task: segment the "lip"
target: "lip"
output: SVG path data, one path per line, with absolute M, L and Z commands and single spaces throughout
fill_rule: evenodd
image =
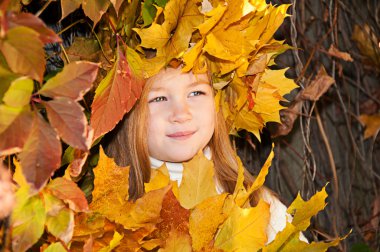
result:
M 167 136 L 173 139 L 178 140 L 185 140 L 189 138 L 193 135 L 194 135 L 195 131 L 179 131 L 169 134 L 167 134 Z

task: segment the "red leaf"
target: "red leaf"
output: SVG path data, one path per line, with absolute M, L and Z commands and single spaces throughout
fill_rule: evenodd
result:
M 20 26 L 9 30 L 6 34 L 6 39 L 0 42 L 0 49 L 4 56 L 9 66 L 13 72 L 22 74 L 30 77 L 42 83 L 43 73 L 44 75 L 46 61 L 45 60 L 45 55 L 43 47 L 43 44 L 39 38 L 39 34 L 35 31 L 26 27 Z
M 47 81 L 44 85 L 39 91 L 39 93 L 45 96 L 53 98 L 62 96 L 70 98 L 77 101 L 83 99 L 83 95 L 91 88 L 92 84 L 96 78 L 98 70 L 99 65 L 91 62 L 83 61 L 77 61 L 69 64 L 64 67 L 62 71 L 52 78 Z
M 61 177 L 58 177 L 50 182 L 47 187 L 47 188 L 51 190 L 52 194 L 68 203 L 70 208 L 75 211 L 87 211 L 88 209 L 88 203 L 83 192 L 81 190 L 77 185 L 77 184 L 72 181 L 69 180 Z
M 88 150 L 90 148 L 91 142 L 87 140 L 87 133 L 88 129 L 87 125 L 87 121 L 82 108 L 79 103 L 69 98 L 59 97 L 47 102 L 43 102 L 46 108 L 48 117 L 51 125 L 55 128 L 62 139 L 68 144 L 78 149 L 84 150 Z
M 92 106 L 91 125 L 94 129 L 94 140 L 113 129 L 116 125 L 133 106 L 141 94 L 142 88 L 142 81 L 138 79 L 133 75 L 129 65 L 125 57 L 118 47 L 118 57 L 113 67 L 97 88 Z
M 56 169 L 58 169 L 60 165 L 62 151 L 60 142 L 57 134 L 54 130 L 42 117 L 39 113 L 34 116 L 31 132 L 20 155 L 22 169 L 26 179 L 35 186 L 36 190 L 44 186 Z
M 152 235 L 156 236 L 164 241 L 168 239 L 171 230 L 175 230 L 180 233 L 189 234 L 189 224 L 190 210 L 183 208 L 178 201 L 171 189 L 165 196 L 163 200 L 162 207 L 160 214 L 161 220 L 163 221 L 157 224 L 157 230 Z
M 19 26 L 25 26 L 30 28 L 34 30 L 39 33 L 39 37 L 40 39 L 44 44 L 49 43 L 61 43 L 62 41 L 60 37 L 51 29 L 47 27 L 43 21 L 34 15 L 29 13 L 23 13 L 17 14 L 11 13 L 8 17 L 9 24 L 9 28 L 11 28 Z
M 21 151 L 27 139 L 30 132 L 33 119 L 32 114 L 28 107 L 27 107 L 20 110 L 16 116 L 10 124 L 4 131 L 0 133 L 0 156 L 9 155 L 13 154 Z M 0 108 L 0 114 L 5 115 L 3 110 L 9 108 L 3 104 Z

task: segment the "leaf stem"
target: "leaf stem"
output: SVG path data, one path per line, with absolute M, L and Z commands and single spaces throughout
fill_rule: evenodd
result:
M 73 23 L 72 23 L 68 26 L 57 33 L 55 34 L 60 35 L 66 31 L 70 29 L 74 26 L 78 24 L 79 23 L 85 23 L 86 21 L 85 19 L 82 19 L 78 20 Z
M 48 0 L 44 5 L 35 15 L 37 17 L 39 17 L 45 9 L 49 6 L 52 1 L 53 0 Z
M 60 44 L 60 47 L 68 64 L 70 64 L 70 61 L 66 52 L 62 44 Z
M 113 64 L 112 63 L 108 58 L 106 55 L 101 42 L 94 30 L 93 30 L 91 25 L 87 22 L 86 22 L 90 28 L 98 43 L 104 57 L 107 61 L 109 64 Z

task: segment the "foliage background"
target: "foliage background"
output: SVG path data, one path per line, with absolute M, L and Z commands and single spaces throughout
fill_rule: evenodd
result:
M 294 15 L 287 19 L 277 35 L 291 45 L 300 49 L 287 52 L 276 60 L 281 66 L 290 66 L 289 77 L 297 79 L 297 83 L 304 87 L 309 86 L 322 64 L 330 76 L 334 78 L 336 82 L 318 102 L 303 101 L 301 113 L 292 117 L 284 113 L 283 118 L 292 130 L 290 134 L 285 136 L 278 136 L 282 131 L 275 125 L 270 125 L 268 130 L 264 131 L 261 144 L 250 137 L 234 140 L 248 168 L 256 174 L 269 152 L 272 140 L 277 143 L 276 154 L 266 185 L 274 190 L 287 203 L 291 202 L 299 189 L 306 199 L 329 180 L 329 204 L 324 212 L 319 214 L 313 225 L 313 230 L 306 235 L 326 238 L 346 234 L 352 227 L 353 233 L 337 248 L 344 251 L 358 251 L 370 247 L 375 251 L 380 250 L 380 199 L 379 190 L 380 186 L 379 143 L 377 134 L 364 140 L 364 129 L 359 120 L 360 114 L 378 114 L 380 106 L 380 91 L 379 87 L 380 53 L 379 47 L 380 27 L 380 5 L 378 0 L 292 0 L 288 1 L 269 1 L 273 3 L 293 3 L 289 10 Z M 52 1 L 39 17 L 56 31 L 61 33 L 65 47 L 71 45 L 75 36 L 87 37 L 92 36 L 91 28 L 81 11 L 76 11 L 60 22 L 60 8 L 59 1 Z M 52 72 L 64 65 L 60 55 L 61 51 L 58 46 L 54 45 L 46 48 L 50 56 L 47 64 L 48 72 Z M 331 44 L 343 52 L 348 52 L 354 60 L 350 63 L 328 53 Z M 38 13 L 47 1 L 34 1 L 25 8 L 32 13 Z M 66 30 L 65 28 L 77 20 L 84 20 Z M 291 95 L 290 100 L 296 99 L 297 91 Z

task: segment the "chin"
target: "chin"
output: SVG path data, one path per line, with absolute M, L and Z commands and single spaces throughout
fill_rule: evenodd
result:
M 190 152 L 186 153 L 180 152 L 182 153 L 171 153 L 168 157 L 168 162 L 173 162 L 177 163 L 189 161 L 191 159 L 198 153 L 196 152 L 194 153 Z

